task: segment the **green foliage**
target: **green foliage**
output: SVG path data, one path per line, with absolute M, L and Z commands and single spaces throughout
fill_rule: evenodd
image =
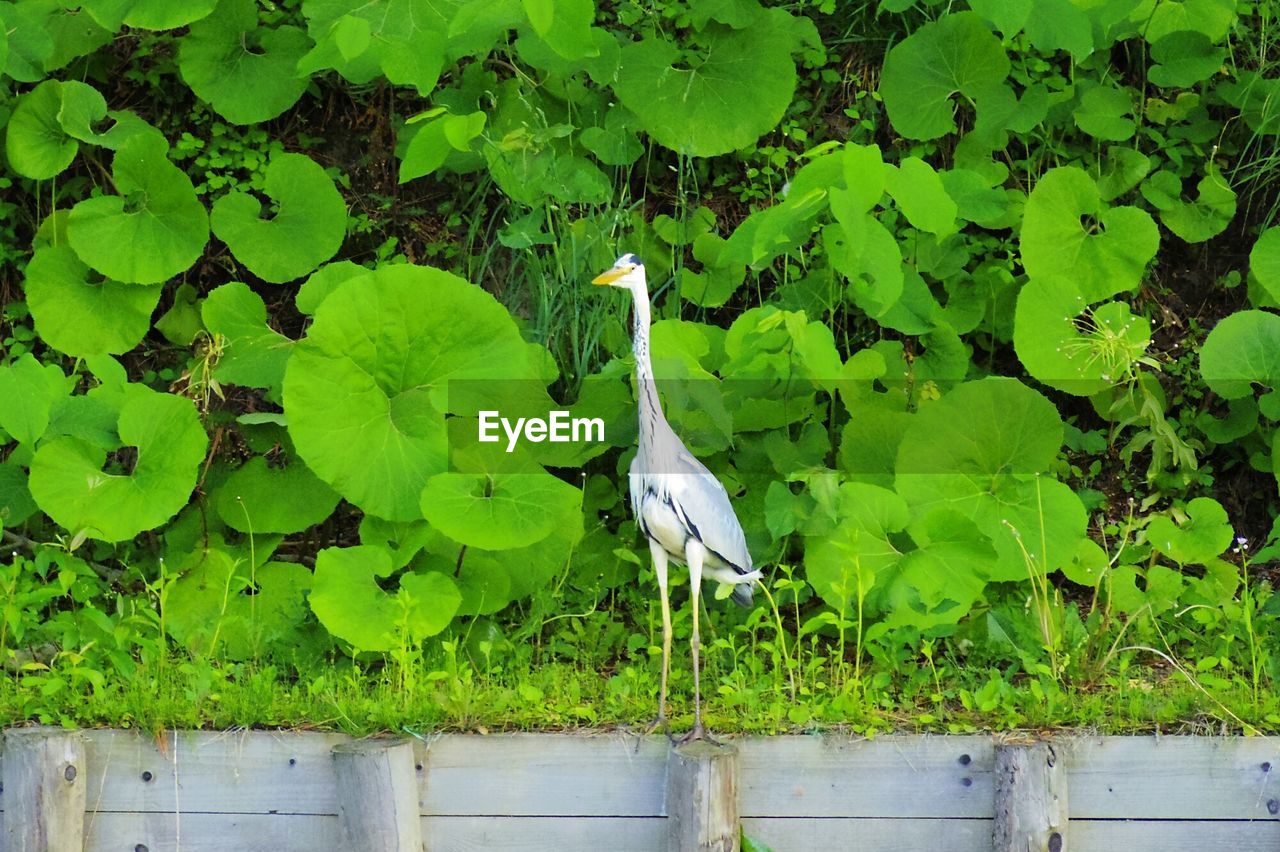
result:
M 281 283 L 301 278 L 332 257 L 340 248 L 345 231 L 347 212 L 341 196 L 321 167 L 303 154 L 279 154 L 267 164 L 263 191 L 274 201 L 274 216 L 263 220 L 261 202 L 246 193 L 233 192 L 218 199 L 212 207 L 211 223 L 214 234 L 225 242 L 236 257 L 258 277 L 268 282 Z
M 188 176 L 167 160 L 167 145 L 158 137 L 143 135 L 130 138 L 117 149 L 113 163 L 113 178 L 118 195 L 85 199 L 70 210 L 66 238 L 79 257 L 91 268 L 120 282 L 145 284 L 159 283 L 186 270 L 201 256 L 208 239 L 208 215 L 198 199 Z
M 545 723 L 594 722 L 595 705 L 630 708 L 652 691 L 654 618 L 646 553 L 626 504 L 636 424 L 626 317 L 584 282 L 624 250 L 644 259 L 654 297 L 653 360 L 672 427 L 727 486 L 769 593 L 749 612 L 715 608 L 710 673 L 725 717 L 748 708 L 762 727 L 885 718 L 893 689 L 921 722 L 1018 724 L 1076 687 L 1129 683 L 1150 647 L 1182 666 L 1202 696 L 1247 697 L 1252 725 L 1274 713 L 1276 603 L 1267 576 L 1248 569 L 1274 556 L 1280 410 L 1280 229 L 1273 227 L 1277 84 L 1267 7 L 1214 0 L 1087 4 L 1068 0 L 972 0 L 967 5 L 708 2 L 305 0 L 301 2 L 94 0 L 74 9 L 44 1 L 0 4 L 5 160 L 0 207 L 0 308 L 0 533 L 21 552 L 1 568 L 0 658 L 24 693 L 98 695 L 108 672 L 167 665 L 172 652 L 207 691 L 220 666 L 337 661 L 353 683 L 385 660 L 407 696 L 428 660 L 437 719 L 465 719 L 467 678 L 494 677 L 493 707 L 547 705 Z M 604 421 L 606 439 L 579 446 L 532 444 L 511 455 L 474 441 L 479 410 L 542 417 L 553 407 Z M 549 671 L 566 660 L 593 673 L 591 701 L 567 698 L 529 669 L 518 687 L 501 680 L 535 660 Z M 33 717 L 61 714 L 35 698 L 16 700 Z
M 397 522 L 419 518 L 419 495 L 425 480 L 446 470 L 447 437 L 445 414 L 450 410 L 447 382 L 536 379 L 527 349 L 509 315 L 492 297 L 452 275 L 428 268 L 393 266 L 343 282 L 319 305 L 314 322 L 289 359 L 282 393 L 292 438 L 306 464 L 348 500 L 368 513 Z M 454 316 L 454 322 L 439 323 L 440 316 Z

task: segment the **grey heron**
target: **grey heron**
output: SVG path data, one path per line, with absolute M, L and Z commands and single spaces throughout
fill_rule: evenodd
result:
M 737 604 L 749 606 L 752 600 L 752 585 L 762 574 L 754 569 L 743 531 L 723 485 L 685 446 L 665 418 L 657 394 L 650 357 L 650 306 L 644 267 L 635 254 L 623 254 L 610 269 L 593 279 L 594 285 L 608 285 L 629 290 L 633 299 L 633 346 L 639 414 L 639 446 L 629 472 L 631 504 L 638 525 L 648 541 L 661 599 L 663 639 L 659 712 L 653 727 L 666 724 L 667 692 L 672 634 L 668 588 L 668 563 L 672 561 L 689 567 L 693 617 L 691 645 L 693 661 L 695 704 L 694 726 L 685 739 L 705 739 L 700 710 L 700 666 L 699 601 L 703 576 L 734 586 L 732 597 Z

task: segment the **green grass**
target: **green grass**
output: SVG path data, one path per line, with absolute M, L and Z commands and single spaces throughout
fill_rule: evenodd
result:
M 386 731 L 507 731 L 642 728 L 655 716 L 656 664 L 630 663 L 603 671 L 561 661 L 481 669 L 448 655 L 404 669 L 394 665 L 362 669 L 349 661 L 292 668 L 262 664 L 200 661 L 176 656 L 137 669 L 131 676 L 109 679 L 97 689 L 67 687 L 47 695 L 15 675 L 0 679 L 0 722 L 7 726 L 32 721 L 70 726 L 169 729 L 279 728 L 341 731 L 357 735 Z M 1219 685 L 1213 689 L 1162 670 L 1133 668 L 1092 685 L 1056 685 L 1047 679 L 1011 678 L 994 669 L 946 668 L 937 677 L 907 678 L 870 667 L 860 687 L 829 662 L 810 666 L 793 697 L 786 677 L 772 671 L 753 681 L 714 655 L 704 680 L 706 721 L 717 732 L 753 734 L 808 733 L 835 728 L 857 732 L 972 733 L 990 730 L 1080 728 L 1099 733 L 1280 733 L 1280 697 L 1266 692 L 1256 702 L 1245 684 Z M 691 679 L 686 658 L 674 660 L 673 730 L 687 729 L 692 721 Z

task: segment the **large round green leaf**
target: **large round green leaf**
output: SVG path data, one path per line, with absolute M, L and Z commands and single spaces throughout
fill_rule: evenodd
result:
M 27 473 L 18 465 L 10 461 L 0 462 L 0 527 L 17 527 L 38 511 L 38 507 L 31 498 L 27 483 Z
M 373 546 L 359 546 L 345 549 L 327 548 L 317 555 L 313 585 L 308 600 L 317 617 L 330 633 L 363 651 L 387 651 L 401 647 L 401 636 L 413 644 L 442 631 L 454 616 L 461 602 L 461 595 L 452 579 L 441 572 L 407 573 L 401 577 L 399 587 L 394 594 L 382 591 L 375 579 L 392 574 L 392 560 L 386 550 Z
M 1203 242 L 1217 235 L 1226 229 L 1235 214 L 1237 205 L 1236 194 L 1216 170 L 1211 169 L 1198 183 L 1196 201 L 1183 201 L 1182 180 L 1173 171 L 1159 171 L 1145 180 L 1141 188 L 1142 195 L 1160 212 L 1161 221 L 1176 235 L 1190 243 Z
M 212 14 L 191 26 L 188 34 L 180 40 L 179 68 L 185 81 L 196 95 L 209 103 L 221 115 L 234 124 L 252 124 L 276 117 L 295 104 L 307 87 L 308 78 L 297 71 L 298 60 L 308 51 L 310 40 L 300 28 L 282 24 L 259 28 L 258 5 L 254 0 L 221 0 Z
M 30 468 L 30 490 L 40 508 L 66 529 L 107 541 L 122 541 L 162 524 L 178 512 L 190 497 L 208 441 L 192 403 L 187 399 L 161 393 L 139 385 L 129 385 L 116 427 L 122 446 L 137 449 L 131 472 L 105 473 L 106 453 L 99 447 L 75 437 L 62 437 L 43 443 L 35 453 Z
M 622 104 L 633 112 L 640 127 L 660 143 L 684 155 L 708 157 L 747 147 L 778 124 L 794 92 L 796 77 L 788 39 L 780 38 L 768 19 L 738 31 L 713 25 L 704 33 L 702 46 L 687 57 L 675 43 L 655 35 L 622 48 L 621 62 L 613 88 Z
M 1159 231 L 1148 213 L 1133 207 L 1107 207 L 1101 200 L 1096 183 L 1087 173 L 1076 167 L 1054 168 L 1040 178 L 1027 200 L 1020 240 L 1020 248 L 1024 268 L 1033 277 L 1051 278 L 1070 271 L 1085 301 L 1095 302 L 1134 288 L 1139 284 L 1146 265 L 1155 255 L 1159 244 Z
M 204 325 L 210 332 L 222 335 L 227 341 L 223 354 L 215 369 L 215 377 L 222 381 L 245 386 L 278 390 L 282 382 L 286 365 L 295 342 L 268 326 L 266 308 L 261 298 L 246 285 L 239 282 L 231 282 L 216 289 L 205 298 L 201 310 Z
M 60 173 L 70 165 L 78 150 L 78 142 L 63 129 L 57 118 L 62 105 L 62 83 L 55 80 L 46 80 L 19 98 L 6 127 L 6 149 L 10 165 L 19 175 L 38 180 L 50 179 Z
M 830 534 L 810 537 L 805 548 L 806 578 L 819 596 L 846 618 L 856 609 L 859 599 L 865 599 L 877 582 L 877 575 L 894 565 L 901 557 L 900 550 L 889 540 L 892 534 L 900 532 L 907 526 L 909 515 L 905 501 L 892 491 L 869 484 L 850 482 L 840 487 L 840 503 L 857 509 L 840 519 L 839 525 Z
M 291 533 L 300 531 L 324 520 L 335 508 L 340 498 L 338 494 L 321 481 L 299 459 L 286 459 L 286 464 L 277 464 L 263 456 L 256 456 L 230 474 L 214 493 L 213 502 L 218 514 L 229 527 L 243 533 Z
M 296 647 L 307 612 L 305 596 L 312 583 L 312 572 L 298 563 L 268 562 L 255 568 L 220 549 L 210 549 L 199 554 L 198 561 L 173 583 L 164 599 L 165 626 L 174 637 L 195 653 L 224 655 L 232 659 L 248 659 L 265 654 L 271 646 Z
M 212 208 L 212 225 L 214 232 L 251 271 L 266 281 L 281 283 L 306 275 L 333 256 L 341 246 L 346 226 L 346 206 L 332 181 L 318 164 L 304 154 L 278 154 L 267 167 L 264 187 L 266 194 L 276 202 L 279 211 L 272 218 L 262 219 L 262 204 L 248 193 L 234 192 L 219 199 Z
M 547 537 L 556 528 L 565 525 L 570 516 L 581 509 L 582 491 L 548 473 L 476 474 L 445 472 L 431 478 L 422 493 L 421 506 L 423 517 L 455 541 L 490 550 L 502 550 L 527 546 Z
M 1164 515 L 1153 517 L 1146 531 L 1147 541 L 1157 550 L 1180 564 L 1206 564 L 1220 555 L 1230 546 L 1234 534 L 1226 511 L 1217 500 L 1207 497 L 1198 497 L 1190 501 L 1176 524 L 1174 518 Z
M 993 580 L 1024 580 L 1029 572 L 1046 573 L 1071 560 L 1085 531 L 1086 515 L 1080 500 L 1068 487 L 1042 474 L 1052 466 L 1062 442 L 1063 424 L 1055 406 L 1041 394 L 1010 378 L 990 378 L 960 385 L 916 414 L 899 447 L 896 466 L 896 489 L 909 503 L 914 517 L 923 517 L 935 507 L 949 507 L 972 519 L 995 546 L 999 558 L 990 573 Z
M 38 333 L 47 344 L 68 355 L 81 358 L 105 353 L 116 354 L 127 352 L 139 343 L 150 328 L 152 315 L 158 303 L 163 288 L 156 286 L 140 286 L 101 279 L 92 273 L 70 248 L 64 245 L 40 247 L 28 263 L 24 287 L 28 305 Z
M 143 133 L 126 139 L 115 155 L 113 173 L 117 195 L 92 198 L 81 201 L 71 211 L 67 229 L 68 242 L 85 263 L 110 278 L 127 283 L 159 283 L 189 268 L 201 256 L 208 238 L 208 218 L 187 175 L 169 161 L 163 137 Z
M 933 139 L 955 130 L 953 96 L 959 93 L 972 101 L 1002 83 L 1010 71 L 1010 63 L 1000 43 L 975 12 L 961 12 L 944 16 L 936 22 L 925 24 L 889 51 L 884 63 L 879 90 L 894 129 L 903 136 L 914 139 Z
M 1219 322 L 1209 333 L 1200 351 L 1200 373 L 1209 388 L 1227 400 L 1251 395 L 1254 383 L 1267 387 L 1273 391 L 1280 388 L 1280 316 L 1262 311 L 1248 310 L 1231 314 Z
M 51 412 L 56 404 L 65 399 L 70 389 L 67 377 L 56 364 L 41 364 L 32 354 L 25 354 L 9 364 L 0 366 L 0 428 L 22 444 L 33 445 L 44 434 L 50 423 Z
M 130 137 L 141 134 L 150 134 L 163 141 L 163 134 L 156 128 L 129 111 L 108 111 L 104 96 L 90 85 L 76 81 L 66 81 L 61 84 L 61 107 L 58 114 L 58 121 L 65 132 L 73 138 L 83 142 L 116 150 Z M 112 121 L 111 126 L 100 130 L 101 123 L 109 117 Z
M 283 398 L 291 436 L 301 456 L 314 472 L 364 511 L 393 521 L 420 518 L 419 497 L 426 479 L 446 469 L 446 431 L 447 383 L 452 380 L 535 379 L 528 352 L 507 310 L 483 290 L 447 273 L 427 267 L 393 266 L 347 280 L 334 289 L 320 305 L 306 337 L 297 344 L 286 371 Z
M 1128 305 L 1122 302 L 1110 302 L 1094 308 L 1087 304 L 1071 278 L 1057 278 L 1029 281 L 1019 293 L 1014 326 L 1014 343 L 1019 359 L 1030 375 L 1050 386 L 1078 396 L 1090 396 L 1128 380 L 1135 362 L 1144 355 L 1151 338 L 1150 323 L 1145 317 L 1133 316 Z
M 1249 255 L 1249 271 L 1253 279 L 1273 301 L 1280 302 L 1280 227 L 1271 227 L 1262 233 L 1256 241 Z
M 179 3 L 172 0 L 84 0 L 82 7 L 105 29 L 115 32 L 124 24 L 137 29 L 160 30 L 174 29 L 198 21 L 211 13 L 218 0 L 183 0 Z
M 369 82 L 381 73 L 393 84 L 413 86 L 423 97 L 431 95 L 442 69 L 449 25 L 456 4 L 433 0 L 304 0 L 303 13 L 308 21 L 308 30 L 316 45 L 298 63 L 298 72 L 305 75 L 332 67 L 349 81 L 359 84 Z

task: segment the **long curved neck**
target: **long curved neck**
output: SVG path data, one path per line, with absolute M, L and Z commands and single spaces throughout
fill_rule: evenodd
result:
M 634 303 L 633 316 L 633 349 L 636 367 L 636 377 L 640 424 L 641 450 L 649 450 L 645 445 L 646 438 L 651 438 L 663 429 L 669 429 L 662 411 L 656 389 L 650 355 L 650 304 L 646 285 L 641 282 L 631 288 Z

